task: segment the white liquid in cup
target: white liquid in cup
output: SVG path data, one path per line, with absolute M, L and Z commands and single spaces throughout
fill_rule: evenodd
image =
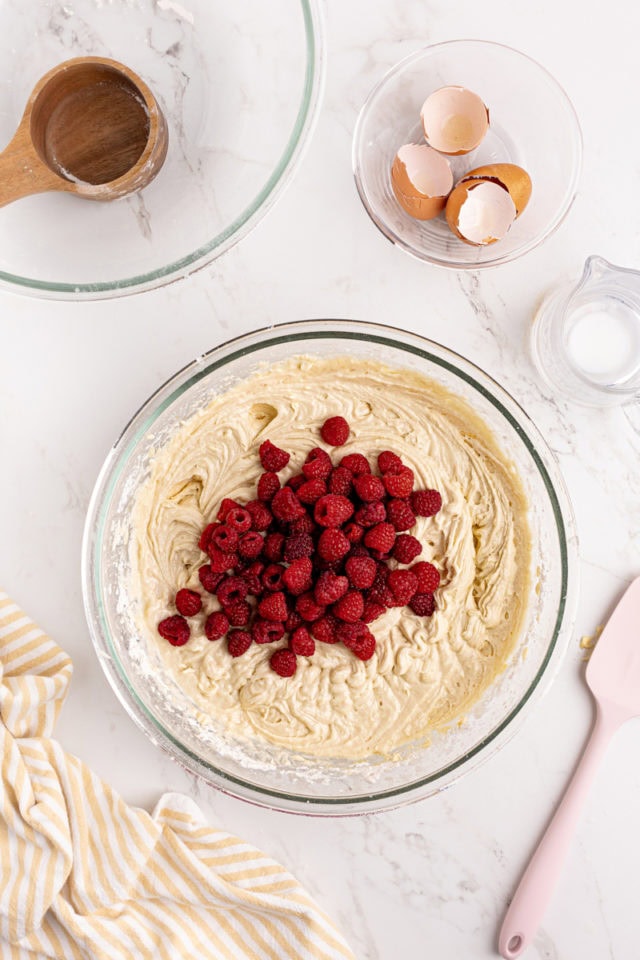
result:
M 595 384 L 602 386 L 622 386 L 640 371 L 640 317 L 637 312 L 621 299 L 611 296 L 605 296 L 582 306 L 572 312 L 567 325 L 565 346 L 569 360 L 578 372 Z

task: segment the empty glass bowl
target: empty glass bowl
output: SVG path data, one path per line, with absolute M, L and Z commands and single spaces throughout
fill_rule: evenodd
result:
M 510 261 L 534 248 L 553 232 L 564 219 L 574 199 L 581 167 L 582 139 L 578 121 L 570 100 L 555 79 L 539 64 L 518 51 L 496 43 L 476 40 L 459 40 L 428 46 L 395 65 L 371 92 L 360 113 L 353 138 L 353 167 L 357 188 L 367 213 L 385 236 L 411 254 L 431 263 L 458 269 L 487 267 Z M 531 201 L 503 240 L 486 246 L 471 246 L 453 236 L 442 213 L 434 220 L 416 221 L 401 208 L 392 191 L 390 172 L 395 154 L 402 144 L 425 142 L 419 112 L 428 95 L 444 85 L 461 85 L 481 96 L 490 113 L 490 129 L 479 146 L 469 154 L 450 158 L 455 182 L 474 167 L 491 163 L 514 163 L 524 168 L 532 178 L 533 190 Z
M 571 510 L 557 465 L 539 432 L 519 406 L 484 372 L 452 352 L 421 337 L 388 327 L 344 321 L 308 321 L 259 331 L 219 346 L 184 369 L 152 395 L 127 426 L 109 454 L 97 482 L 87 516 L 83 549 L 83 587 L 88 623 L 100 663 L 123 706 L 145 733 L 181 764 L 228 793 L 278 809 L 325 815 L 341 815 L 384 809 L 436 793 L 492 753 L 510 737 L 552 679 L 566 645 L 575 605 L 576 540 Z M 203 409 L 212 398 L 249 376 L 257 367 L 303 354 L 323 357 L 345 355 L 385 363 L 425 375 L 466 400 L 486 423 L 521 477 L 530 506 L 529 515 L 532 536 L 531 583 L 524 621 L 506 668 L 461 721 L 443 733 L 434 733 L 429 747 L 414 741 L 395 751 L 394 757 L 372 756 L 360 761 L 317 758 L 254 739 L 238 740 L 219 722 L 203 722 L 195 705 L 164 669 L 157 644 L 143 639 L 135 619 L 137 599 L 130 578 L 132 505 L 148 476 L 153 457 L 189 416 Z
M 160 103 L 170 128 L 167 160 L 156 179 L 141 193 L 110 203 L 89 202 L 65 195 L 43 194 L 0 208 L 0 281 L 17 292 L 57 298 L 102 298 L 152 288 L 184 276 L 211 261 L 243 237 L 270 207 L 296 168 L 317 112 L 323 72 L 323 34 L 318 0 L 133 0 L 25 0 L 18 6 L 0 1 L 0 147 L 10 141 L 35 82 L 54 65 L 70 58 L 86 55 L 110 57 L 132 68 L 148 85 Z

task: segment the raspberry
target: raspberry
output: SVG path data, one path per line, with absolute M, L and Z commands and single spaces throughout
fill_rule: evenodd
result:
M 202 600 L 199 594 L 195 591 L 184 588 L 177 592 L 175 599 L 175 605 L 178 613 L 185 617 L 193 616 L 200 612 L 202 605 Z
M 370 549 L 370 554 L 375 560 L 383 562 L 386 566 L 391 556 L 391 550 L 383 551 L 376 549 Z
M 225 575 L 221 572 L 214 572 L 209 564 L 199 567 L 198 573 L 200 581 L 204 589 L 211 593 L 215 593 L 217 588 Z
M 392 499 L 386 504 L 387 514 L 387 519 L 393 526 L 396 531 L 405 531 L 411 529 L 415 524 L 416 519 L 408 500 L 402 499 Z
M 361 661 L 367 661 L 372 658 L 376 648 L 376 641 L 371 631 L 361 637 L 355 642 L 352 643 L 349 648 Z
M 440 493 L 436 490 L 432 489 L 426 490 L 419 490 L 412 493 L 410 498 L 412 509 L 417 516 L 429 517 L 434 515 L 441 509 L 442 503 L 442 498 Z
M 253 640 L 258 644 L 262 644 L 274 642 L 280 640 L 284 636 L 285 628 L 283 624 L 260 619 L 256 619 L 253 623 L 251 629 Z
M 300 534 L 288 537 L 285 541 L 284 552 L 284 558 L 287 563 L 291 563 L 295 560 L 305 557 L 310 557 L 314 551 L 314 544 L 310 534 Z
M 370 553 L 369 549 L 362 544 L 354 544 L 351 548 L 349 555 L 349 557 L 370 557 Z
M 239 627 L 246 626 L 250 620 L 251 612 L 251 607 L 245 599 L 234 603 L 225 607 L 225 612 L 232 627 Z
M 348 520 L 350 519 L 354 512 L 353 504 L 345 496 L 329 494 L 320 498 L 315 505 L 314 516 L 316 523 L 324 527 L 339 527 Z
M 293 634 L 290 640 L 290 648 L 296 655 L 308 657 L 312 656 L 315 652 L 315 643 L 313 638 L 305 627 L 299 627 Z
M 377 565 L 375 559 L 368 557 L 350 556 L 347 560 L 345 566 L 345 571 L 351 585 L 358 589 L 367 589 L 372 586 L 377 572 Z
M 350 434 L 349 424 L 342 416 L 336 416 L 326 420 L 322 426 L 320 431 L 322 439 L 328 444 L 334 446 L 339 446 L 345 444 Z
M 258 606 L 258 613 L 264 619 L 272 621 L 284 622 L 287 618 L 288 613 L 285 595 L 283 592 L 275 592 L 268 595 L 261 600 Z
M 325 608 L 317 604 L 311 592 L 306 592 L 298 597 L 296 603 L 296 610 L 305 621 L 312 622 L 319 619 L 325 613 Z
M 233 630 L 228 634 L 227 641 L 227 648 L 232 657 L 236 658 L 242 655 L 248 650 L 252 643 L 252 634 L 245 630 Z
M 334 528 L 330 528 L 323 531 L 318 541 L 317 550 L 319 557 L 330 562 L 339 561 L 349 552 L 351 545 L 345 534 L 340 530 Z
M 283 576 L 285 569 L 281 564 L 271 564 L 266 567 L 261 576 L 261 582 L 265 590 L 269 592 L 281 591 L 282 587 Z
M 296 535 L 311 534 L 315 531 L 316 526 L 312 518 L 306 514 L 294 520 L 289 523 L 288 531 L 291 536 Z
M 258 532 L 267 530 L 272 522 L 273 517 L 271 512 L 267 506 L 259 500 L 254 500 L 246 503 L 246 509 L 249 513 L 251 517 L 251 529 Z
M 315 585 L 314 592 L 314 597 L 318 605 L 327 606 L 335 602 L 345 595 L 349 586 L 349 582 L 346 576 L 339 576 L 329 570 L 321 573 Z
M 251 527 L 251 514 L 245 509 L 235 505 L 227 511 L 224 518 L 226 525 L 236 530 L 238 534 L 242 534 L 248 531 Z
M 338 465 L 348 470 L 354 477 L 359 475 L 371 473 L 371 469 L 368 461 L 366 457 L 358 452 L 344 456 Z
M 241 505 L 232 499 L 228 498 L 223 498 L 220 505 L 217 516 L 218 520 L 224 521 L 228 513 L 231 509 L 240 508 Z
M 339 622 L 333 614 L 327 613 L 322 617 L 311 625 L 311 633 L 316 640 L 326 643 L 333 644 L 337 642 L 336 632 Z
M 205 621 L 205 634 L 210 641 L 214 641 L 220 639 L 228 632 L 230 624 L 227 615 L 219 610 L 210 614 Z
M 431 616 L 435 609 L 435 600 L 432 593 L 424 592 L 426 593 L 416 593 L 411 600 L 409 604 L 411 610 L 419 616 Z
M 225 553 L 219 550 L 211 543 L 208 550 L 211 568 L 214 573 L 223 573 L 233 568 L 236 564 L 238 559 L 236 553 Z
M 398 455 L 391 451 L 383 451 L 378 456 L 377 461 L 379 469 L 382 474 L 391 473 L 397 473 L 403 466 L 402 461 Z
M 303 503 L 308 504 L 314 504 L 319 498 L 327 493 L 327 486 L 324 480 L 318 479 L 313 479 L 305 482 L 300 486 L 296 492 L 299 500 Z
M 157 627 L 159 634 L 173 646 L 181 646 L 187 643 L 190 637 L 190 627 L 186 620 L 181 615 L 174 615 L 162 620 Z
M 351 522 L 344 526 L 343 531 L 349 541 L 354 544 L 359 544 L 364 535 L 364 529 L 359 523 Z
M 248 568 L 241 573 L 241 577 L 247 583 L 247 593 L 257 597 L 262 594 L 263 590 L 262 584 L 260 578 L 264 569 L 264 564 L 258 561 L 253 561 Z
M 366 533 L 364 539 L 364 544 L 368 547 L 384 552 L 392 549 L 395 539 L 395 531 L 393 526 L 387 522 L 381 522 L 370 528 Z
M 220 552 L 232 553 L 236 552 L 238 546 L 239 538 L 237 530 L 225 524 L 217 527 L 212 533 L 209 541 L 209 545 L 213 544 Z
M 416 576 L 408 570 L 394 570 L 389 573 L 387 580 L 388 586 L 399 605 L 403 605 L 408 604 L 416 593 L 418 588 L 418 582 Z
M 278 472 L 284 468 L 289 462 L 290 458 L 290 454 L 277 447 L 270 441 L 270 440 L 266 440 L 259 446 L 259 455 L 261 463 L 265 471 L 272 472 Z
M 348 496 L 351 492 L 353 485 L 353 475 L 348 469 L 339 466 L 333 469 L 328 480 L 328 489 L 330 493 Z
M 346 593 L 342 598 L 333 605 L 332 610 L 333 614 L 341 620 L 351 623 L 354 623 L 360 619 L 364 610 L 364 600 L 362 594 L 354 589 Z
M 238 547 L 238 552 L 241 557 L 248 560 L 254 560 L 262 553 L 264 546 L 264 538 L 257 532 L 251 531 L 241 536 Z
M 383 499 L 385 495 L 385 486 L 380 478 L 369 474 L 360 474 L 354 478 L 354 487 L 358 496 L 362 501 L 367 502 L 379 501 Z
M 263 553 L 265 559 L 271 562 L 279 562 L 283 557 L 285 538 L 282 533 L 270 533 L 264 539 Z
M 340 574 L 342 570 L 343 561 L 339 559 L 331 561 L 322 559 L 317 553 L 313 560 L 314 568 L 318 573 L 329 572 L 336 574 Z
M 211 523 L 206 526 L 201 535 L 199 541 L 199 548 L 206 553 L 213 533 L 220 525 L 216 523 Z
M 305 514 L 304 508 L 291 488 L 286 486 L 275 494 L 271 504 L 274 516 L 279 520 L 290 521 L 302 516 Z
M 274 652 L 269 661 L 271 667 L 280 677 L 287 678 L 295 674 L 297 667 L 297 661 L 295 653 L 291 650 L 286 649 L 282 649 Z
M 327 453 L 321 448 L 313 448 L 309 453 L 303 466 L 302 471 L 307 480 L 317 479 L 326 480 L 329 476 L 332 470 L 332 464 L 331 459 Z
M 375 502 L 367 504 L 358 510 L 355 515 L 355 521 L 361 526 L 366 528 L 371 527 L 386 520 L 387 513 L 384 504 L 380 502 Z
M 383 604 L 370 600 L 365 601 L 362 617 L 362 621 L 367 624 L 377 619 L 386 612 L 386 608 Z
M 290 477 L 286 484 L 289 487 L 296 492 L 302 484 L 306 482 L 307 477 L 306 479 L 305 475 L 300 473 Z
M 409 497 L 413 489 L 414 477 L 414 472 L 408 467 L 404 466 L 396 473 L 388 473 L 384 475 L 383 480 L 384 485 L 390 496 L 400 498 L 405 498 Z
M 303 625 L 304 622 L 301 616 L 295 611 L 291 611 L 288 616 L 285 622 L 284 626 L 287 633 L 293 633 L 298 627 Z
M 231 606 L 245 599 L 248 591 L 246 580 L 239 576 L 233 576 L 225 578 L 217 589 L 217 596 L 219 601 L 223 607 Z
M 390 571 L 385 563 L 378 563 L 376 575 L 371 589 L 382 591 L 386 586 L 388 575 Z
M 399 604 L 389 587 L 383 586 L 382 588 L 376 589 L 370 589 L 367 593 L 367 601 L 382 605 L 386 609 L 398 606 L 404 606 L 404 604 Z
M 376 643 L 373 635 L 365 623 L 360 622 L 355 623 L 345 623 L 340 625 L 337 632 L 338 639 L 357 656 L 362 660 L 367 660 L 371 658 L 375 649 Z
M 403 564 L 410 564 L 422 551 L 422 547 L 419 541 L 414 537 L 404 533 L 397 537 L 392 551 L 392 555 L 394 559 Z
M 291 564 L 284 572 L 282 579 L 285 586 L 292 595 L 297 596 L 309 590 L 312 585 L 312 561 L 307 557 L 302 557 L 294 560 Z
M 262 501 L 270 502 L 280 488 L 280 481 L 276 473 L 268 471 L 262 474 L 258 480 L 257 489 L 258 498 Z
M 410 568 L 411 572 L 416 576 L 418 583 L 418 593 L 433 593 L 439 587 L 440 581 L 440 573 L 433 564 L 424 561 L 415 564 Z

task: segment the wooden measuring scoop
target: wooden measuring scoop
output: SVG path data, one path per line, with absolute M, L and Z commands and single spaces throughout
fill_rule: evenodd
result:
M 33 90 L 16 133 L 0 156 L 0 206 L 29 195 L 47 191 L 65 191 L 84 198 L 103 201 L 113 200 L 145 187 L 159 171 L 166 157 L 168 138 L 166 121 L 155 98 L 147 86 L 135 73 L 116 61 L 95 57 L 81 57 L 61 63 L 43 76 Z

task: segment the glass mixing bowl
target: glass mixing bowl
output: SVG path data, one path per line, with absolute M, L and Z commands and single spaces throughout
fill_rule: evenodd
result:
M 564 90 L 542 66 L 520 52 L 497 43 L 475 40 L 460 40 L 431 45 L 407 57 L 388 72 L 369 95 L 358 118 L 353 139 L 353 170 L 358 191 L 369 216 L 386 237 L 408 252 L 427 262 L 457 269 L 475 269 L 508 262 L 536 247 L 558 227 L 568 212 L 575 197 L 581 169 L 582 137 L 576 114 Z M 418 221 L 402 210 L 393 192 L 390 173 L 395 153 L 403 144 L 425 142 L 419 112 L 428 95 L 444 85 L 460 85 L 480 95 L 490 113 L 490 128 L 477 149 L 463 156 L 449 157 L 455 182 L 472 168 L 491 163 L 514 163 L 524 168 L 532 178 L 533 190 L 530 202 L 503 239 L 487 246 L 472 246 L 454 237 L 442 213 L 433 220 Z
M 480 369 L 440 345 L 394 328 L 364 323 L 326 320 L 294 323 L 263 330 L 228 342 L 190 364 L 159 389 L 134 416 L 109 453 L 93 492 L 85 527 L 82 568 L 86 615 L 98 658 L 112 686 L 128 713 L 150 738 L 184 766 L 227 793 L 282 810 L 329 815 L 380 810 L 433 794 L 495 752 L 514 732 L 551 681 L 563 652 L 574 612 L 577 543 L 571 509 L 557 464 L 537 429 L 511 397 Z M 460 724 L 433 736 L 430 746 L 410 744 L 398 750 L 393 760 L 374 757 L 359 762 L 319 759 L 250 741 L 239 742 L 197 720 L 195 707 L 162 669 L 158 650 L 140 640 L 129 583 L 132 503 L 149 474 L 150 460 L 181 424 L 216 395 L 250 375 L 259 364 L 276 362 L 300 354 L 324 356 L 350 355 L 420 372 L 468 401 L 490 428 L 501 447 L 514 464 L 527 492 L 532 535 L 531 586 L 525 619 L 507 667 Z
M 318 0 L 141 0 L 25 0 L 20 5 L 0 0 L 0 145 L 11 140 L 35 82 L 54 65 L 73 57 L 87 55 L 113 58 L 134 70 L 155 93 L 169 124 L 168 156 L 156 179 L 142 192 L 108 203 L 91 202 L 67 195 L 46 194 L 30 197 L 0 209 L 0 281 L 18 293 L 65 299 L 93 299 L 111 297 L 153 288 L 186 275 L 213 260 L 242 238 L 264 216 L 296 169 L 318 109 L 323 74 L 323 31 Z

